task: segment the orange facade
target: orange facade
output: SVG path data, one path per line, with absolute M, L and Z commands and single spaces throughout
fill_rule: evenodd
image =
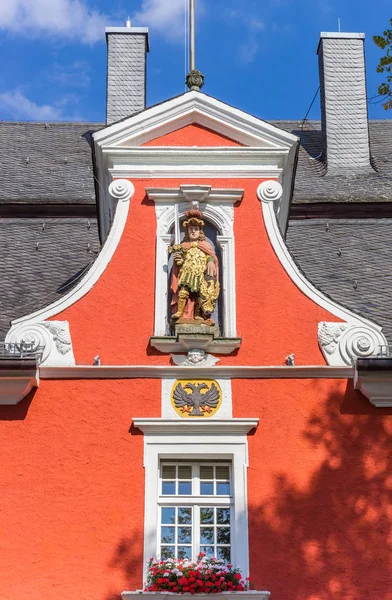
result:
M 392 486 L 391 456 L 392 414 L 389 409 L 376 409 L 344 379 L 232 379 L 233 417 L 260 418 L 258 429 L 249 438 L 248 490 L 250 574 L 254 588 L 271 590 L 273 600 L 392 600 L 391 566 Z M 132 426 L 133 417 L 161 417 L 161 379 L 96 380 L 42 380 L 39 388 L 17 406 L 0 408 L 0 426 L 5 469 L 0 474 L 2 497 L 0 516 L 2 547 L 0 554 L 1 600 L 27 596 L 31 600 L 118 600 L 121 590 L 142 588 L 144 501 L 143 434 Z M 244 199 L 235 208 L 235 235 L 237 330 L 243 345 L 234 355 L 221 356 L 219 365 L 283 365 L 286 354 L 294 352 L 297 365 L 325 365 L 317 340 L 317 322 L 339 320 L 306 297 L 292 282 L 270 246 L 256 192 L 260 179 L 213 179 L 213 188 L 244 188 Z M 137 192 L 132 199 L 124 233 L 112 259 L 99 281 L 87 295 L 53 319 L 69 321 L 76 364 L 92 364 L 93 357 L 99 353 L 102 365 L 170 365 L 170 357 L 148 347 L 153 330 L 154 312 L 156 218 L 154 204 L 146 198 L 145 187 L 177 187 L 192 180 L 132 180 Z M 206 145 L 230 145 L 226 139 L 198 126 L 153 141 L 157 145 Z

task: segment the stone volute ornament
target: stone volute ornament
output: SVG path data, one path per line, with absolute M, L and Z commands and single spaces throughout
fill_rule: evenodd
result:
M 186 84 L 191 91 L 200 91 L 204 84 L 204 76 L 199 70 L 195 69 L 193 69 L 187 74 L 186 79 Z
M 175 239 L 175 244 L 169 248 L 169 253 L 173 253 L 174 262 L 172 272 L 170 289 L 171 289 L 172 326 L 183 324 L 190 325 L 201 325 L 214 326 L 215 322 L 211 318 L 220 292 L 218 259 L 211 244 L 205 240 L 203 229 L 204 223 L 201 212 L 193 208 L 185 214 L 186 219 L 182 225 L 186 230 L 184 241 L 179 244 L 179 239 Z

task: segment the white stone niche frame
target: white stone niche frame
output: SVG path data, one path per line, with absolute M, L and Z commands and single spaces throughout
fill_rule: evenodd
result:
M 192 208 L 195 202 L 199 203 L 201 211 L 206 220 L 212 223 L 218 229 L 217 242 L 221 250 L 222 263 L 223 323 L 222 337 L 236 338 L 236 303 L 235 268 L 234 211 L 234 203 L 241 201 L 244 193 L 243 189 L 215 189 L 207 185 L 192 185 L 182 185 L 178 188 L 153 188 L 145 190 L 149 199 L 155 202 L 157 225 L 156 250 L 156 277 L 154 337 L 168 336 L 168 295 L 169 291 L 168 266 L 168 249 L 173 240 L 172 228 L 175 220 L 175 204 L 179 205 L 179 217 L 183 218 L 186 212 Z
M 247 434 L 258 425 L 258 419 L 245 419 L 205 420 L 181 421 L 170 419 L 148 419 L 138 418 L 133 420 L 133 425 L 144 432 L 145 503 L 144 528 L 144 554 L 143 577 L 146 581 L 148 561 L 150 557 L 157 555 L 157 544 L 159 481 L 159 464 L 162 459 L 179 460 L 228 460 L 232 463 L 234 512 L 232 542 L 232 564 L 239 568 L 244 577 L 249 576 L 248 516 L 247 509 L 247 479 L 248 453 Z

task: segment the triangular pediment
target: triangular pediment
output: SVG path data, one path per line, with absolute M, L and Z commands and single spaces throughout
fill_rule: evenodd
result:
M 297 141 L 297 137 L 247 113 L 200 92 L 193 91 L 149 108 L 138 114 L 111 125 L 94 134 L 94 141 L 102 147 L 131 147 L 147 145 L 154 140 L 165 139 L 165 137 L 191 125 L 195 125 L 228 140 L 227 146 L 235 145 L 271 149 L 290 149 Z M 223 146 L 222 142 L 215 144 L 211 138 L 211 146 L 219 145 Z M 184 142 L 183 146 L 193 145 Z M 162 146 L 166 145 L 163 140 Z

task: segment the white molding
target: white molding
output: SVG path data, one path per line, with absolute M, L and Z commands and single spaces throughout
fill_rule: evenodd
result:
M 173 203 L 186 202 L 192 203 L 193 201 L 204 202 L 211 204 L 227 204 L 231 207 L 234 203 L 239 202 L 243 199 L 244 189 L 221 188 L 213 188 L 209 185 L 187 184 L 183 184 L 176 188 L 146 188 L 147 197 L 156 203 L 171 204 Z
M 210 417 L 202 417 L 206 420 L 215 419 L 213 420 L 232 419 L 232 394 L 231 379 L 227 378 L 215 378 L 210 380 L 217 382 L 221 389 L 222 393 L 222 402 L 217 412 Z M 162 378 L 161 391 L 161 414 L 163 419 L 175 419 L 183 421 L 184 420 L 175 410 L 171 402 L 171 392 L 174 385 L 179 379 L 184 379 L 183 377 Z M 196 371 L 193 376 L 185 379 L 194 380 L 204 380 L 209 379 L 204 376 L 204 372 L 200 374 Z
M 134 418 L 132 421 L 134 426 L 140 429 L 146 436 L 150 435 L 165 436 L 168 434 L 173 434 L 181 436 L 185 439 L 192 434 L 207 436 L 213 436 L 213 438 L 225 438 L 225 436 L 246 436 L 252 429 L 257 428 L 259 422 L 259 418 L 242 418 L 214 419 L 195 418 L 191 420 L 177 419 L 151 418 Z M 170 445 L 170 439 L 166 442 Z M 172 442 L 174 447 L 174 439 Z
M 225 178 L 275 178 L 281 180 L 284 190 L 279 218 L 282 231 L 286 228 L 292 191 L 292 182 L 299 142 L 297 137 L 233 107 L 199 92 L 190 92 L 151 108 L 93 134 L 98 180 L 106 190 L 109 178 L 149 179 L 180 178 L 204 179 Z M 177 147 L 141 146 L 147 142 L 194 123 L 202 126 L 238 142 L 240 146 L 212 147 Z M 100 185 L 98 195 L 101 233 L 104 237 L 109 226 L 111 209 L 106 196 L 102 194 Z
M 366 358 L 379 355 L 380 346 L 387 345 L 387 341 L 385 337 L 381 332 L 362 324 L 354 323 L 350 322 L 346 323 L 322 322 L 318 324 L 318 339 L 320 348 L 328 364 L 332 366 L 336 366 L 353 365 L 357 358 Z
M 182 594 L 166 592 L 144 592 L 140 590 L 135 592 L 129 591 L 125 591 L 121 593 L 122 600 L 135 600 L 135 596 L 139 596 L 146 600 L 163 600 L 167 597 L 171 597 L 173 599 L 180 596 L 182 600 L 194 600 L 195 595 L 193 594 L 182 593 Z M 212 596 L 218 600 L 239 600 L 240 598 L 244 598 L 244 600 L 269 600 L 270 596 L 270 592 L 264 591 L 248 590 L 250 591 L 238 592 L 224 592 L 215 594 Z M 196 596 L 199 600 L 210 600 L 211 594 L 198 593 Z
M 0 405 L 16 405 L 27 396 L 34 387 L 39 387 L 39 371 L 37 365 L 30 369 L 21 369 L 21 370 L 1 368 L 0 371 Z
M 246 577 L 249 571 L 249 564 L 246 469 L 248 465 L 247 433 L 256 427 L 259 419 L 195 420 L 190 421 L 169 419 L 148 419 L 138 418 L 133 420 L 133 425 L 143 431 L 144 435 L 145 499 L 144 540 L 144 581 L 146 577 L 146 571 L 149 558 L 156 555 L 157 550 L 156 545 L 158 486 L 159 461 L 163 458 L 182 459 L 224 458 L 232 461 L 235 517 L 233 527 L 233 564 L 240 568 L 242 575 Z
M 167 377 L 178 378 L 195 377 L 195 368 L 182 366 L 128 365 L 105 365 L 95 366 L 80 365 L 73 367 L 40 367 L 40 374 L 41 379 L 137 379 L 159 379 Z M 315 365 L 311 366 L 216 366 L 203 368 L 203 377 L 214 379 L 228 377 L 232 379 L 352 379 L 354 375 L 354 367 L 334 367 L 323 365 Z
M 156 202 L 157 231 L 156 238 L 156 273 L 154 337 L 166 337 L 169 325 L 167 312 L 169 287 L 168 272 L 168 249 L 172 239 L 171 230 L 174 224 L 175 216 L 175 205 L 178 204 L 179 216 L 183 217 L 192 206 L 192 202 L 180 202 L 187 197 L 193 199 L 198 198 L 203 216 L 208 220 L 218 229 L 217 242 L 220 246 L 222 259 L 223 327 L 222 336 L 229 338 L 236 338 L 236 300 L 235 267 L 234 212 L 234 203 L 240 201 L 243 196 L 243 189 L 215 189 L 210 186 L 187 185 L 176 188 L 146 188 L 148 197 Z M 173 347 L 167 348 L 167 352 L 175 351 L 177 344 Z
M 278 258 L 286 272 L 295 285 L 309 298 L 314 302 L 332 314 L 344 321 L 348 321 L 354 324 L 362 324 L 371 330 L 380 334 L 382 330 L 382 328 L 369 320 L 354 313 L 327 297 L 307 280 L 304 274 L 299 270 L 292 257 L 281 234 L 274 208 L 274 201 L 268 202 L 261 202 L 263 218 L 269 238 L 271 244 Z
M 14 327 L 25 322 L 33 323 L 46 320 L 70 307 L 88 293 L 101 276 L 110 262 L 121 238 L 127 219 L 129 208 L 129 202 L 134 192 L 134 187 L 127 180 L 129 195 L 118 201 L 115 217 L 108 236 L 98 256 L 82 279 L 74 286 L 70 292 L 51 304 L 35 312 L 12 321 L 11 333 Z M 117 186 L 121 183 L 117 181 Z
M 192 91 L 150 108 L 134 116 L 105 128 L 93 134 L 94 142 L 101 143 L 141 145 L 151 140 L 164 135 L 180 127 L 195 123 L 208 127 L 219 134 L 224 135 L 245 146 L 258 145 L 272 148 L 280 146 L 289 147 L 298 140 L 295 136 L 253 116 L 216 99 L 199 92 Z
M 372 370 L 366 371 L 362 369 L 359 372 L 356 368 L 354 379 L 354 389 L 359 390 L 375 407 L 382 408 L 392 407 L 392 370 L 388 371 L 378 371 Z
M 35 322 L 28 322 L 21 323 L 11 328 L 6 337 L 5 342 L 19 344 L 23 342 L 30 345 L 34 348 L 38 347 L 42 348 L 42 353 L 40 356 L 40 365 L 50 366 L 54 367 L 71 366 L 75 365 L 75 361 L 68 321 L 37 321 Z

